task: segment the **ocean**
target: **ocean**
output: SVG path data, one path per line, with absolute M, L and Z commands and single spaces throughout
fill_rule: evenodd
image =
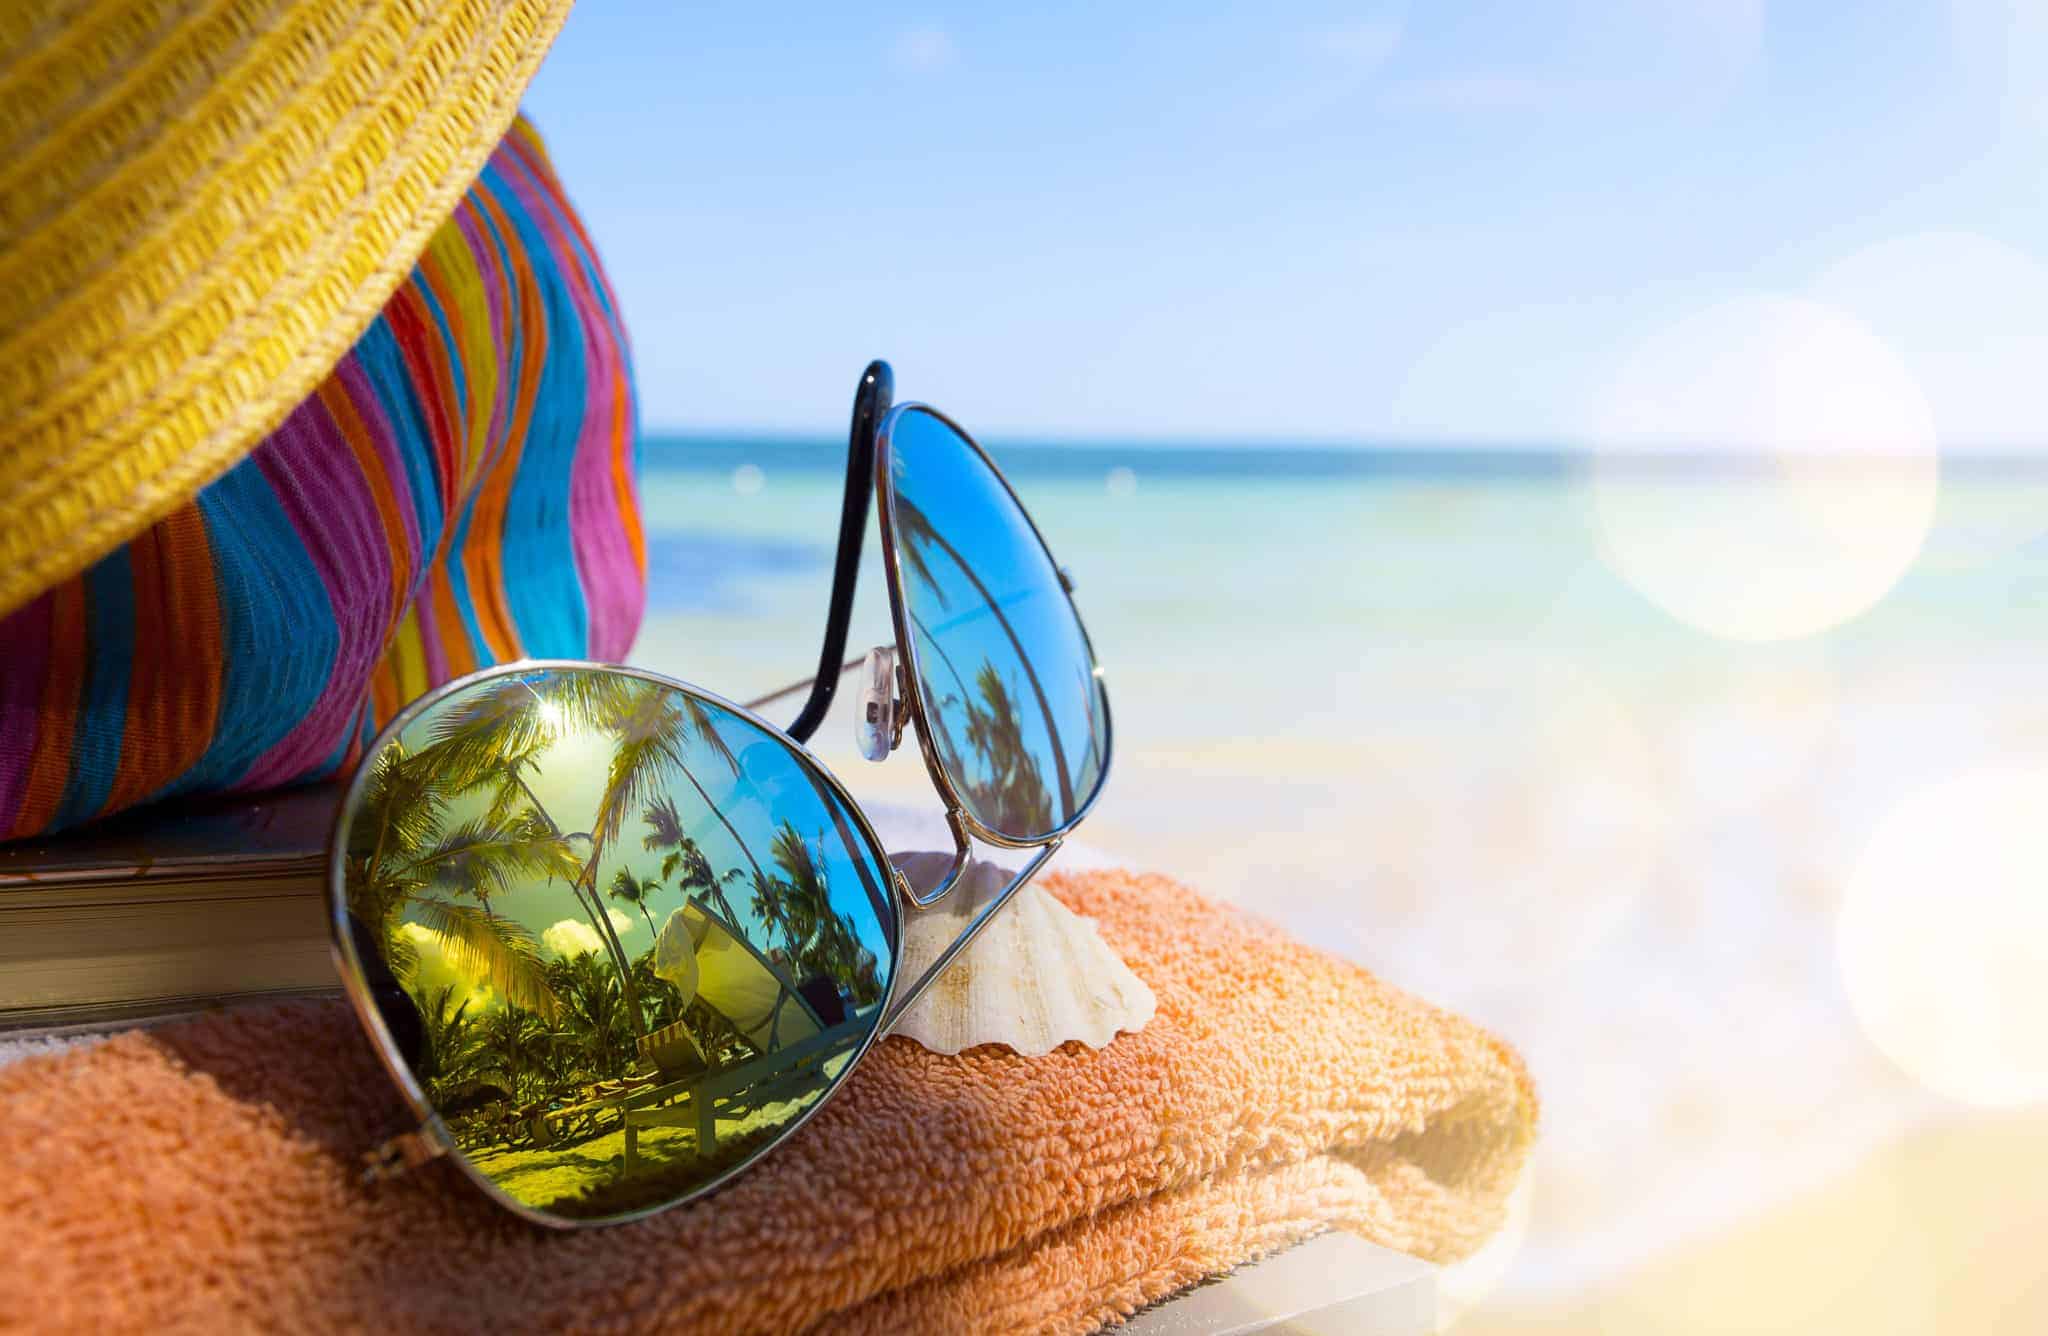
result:
M 1881 903 L 1910 938 L 1918 892 L 1884 885 L 1869 851 L 1948 838 L 1912 827 L 1928 793 L 1956 778 L 2048 764 L 2048 693 L 2039 688 L 2048 615 L 2048 473 L 2021 462 L 1595 458 L 1566 451 L 1345 450 L 1007 442 L 988 443 L 1066 566 L 1106 673 L 1117 748 L 1106 794 L 1080 840 L 1276 918 L 1302 937 L 1491 1026 L 1523 1050 L 1544 1098 L 1544 1135 L 1514 1228 L 1447 1284 L 1516 1298 L 1568 1294 L 1686 1239 L 1765 1208 L 1921 1122 L 1972 1108 L 1976 1077 L 2048 1078 L 2048 1056 L 2000 1049 L 1959 1073 L 1904 1022 L 1906 977 L 1845 964 L 1846 901 Z M 843 441 L 651 438 L 642 455 L 652 601 L 634 660 L 741 700 L 808 674 L 822 633 L 843 466 Z M 843 711 L 828 721 L 815 747 L 858 796 L 900 805 L 930 801 L 918 761 L 860 762 Z M 887 606 L 871 539 L 849 652 L 889 641 Z M 2005 887 L 1927 886 L 1925 905 L 1977 892 L 1986 933 L 2003 924 Z

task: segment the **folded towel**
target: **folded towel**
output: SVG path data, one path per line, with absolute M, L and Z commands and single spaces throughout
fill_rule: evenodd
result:
M 1036 1060 L 989 1048 L 943 1058 L 898 1038 L 876 1046 L 835 1101 L 721 1195 L 632 1225 L 560 1235 L 526 1225 L 490 1203 L 446 1163 L 373 1188 L 357 1181 L 357 1155 L 406 1123 L 403 1108 L 341 1003 L 245 1008 L 0 1068 L 0 1327 L 486 1330 L 514 1326 L 697 1331 L 1086 1332 L 1228 1267 L 1334 1226 L 1435 1261 L 1469 1253 L 1497 1226 L 1534 1135 L 1536 1100 L 1518 1057 L 1482 1030 L 1165 879 L 1093 872 L 1048 879 L 1054 894 L 1092 918 L 1159 999 L 1154 1021 L 1095 1052 L 1074 1043 Z

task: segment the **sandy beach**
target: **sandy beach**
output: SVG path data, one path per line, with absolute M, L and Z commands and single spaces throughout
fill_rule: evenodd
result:
M 1655 1259 L 1582 1292 L 1546 1303 L 1499 1295 L 1460 1316 L 1451 1329 L 1463 1336 L 1533 1336 L 1537 1333 L 1768 1333 L 1855 1332 L 1878 1336 L 1925 1332 L 2030 1333 L 2048 1329 L 2048 1279 L 2041 1266 L 2039 1242 L 2048 1223 L 2048 1166 L 2039 1148 L 2048 1140 L 2048 1115 L 1977 1116 L 1919 1131 L 1866 1157 L 1851 1170 L 1737 1225 L 1670 1249 Z
M 2035 688 L 2034 626 L 2009 610 L 2025 599 L 2042 483 L 1945 482 L 1912 560 L 1881 599 L 1829 633 L 1739 642 L 1661 606 L 1616 557 L 1600 496 L 1572 471 L 1485 477 L 1291 478 L 1256 459 L 1200 477 L 1132 456 L 1131 475 L 1013 472 L 1076 575 L 1116 708 L 1117 753 L 1109 790 L 1081 836 L 1107 855 L 1172 873 L 1473 1017 L 1515 1042 L 1545 1099 L 1525 1213 L 1490 1255 L 1449 1287 L 1481 1302 L 1463 1330 L 2030 1330 L 2022 1254 L 2048 1157 L 2030 1147 L 2038 1115 L 1994 1113 L 1943 1072 L 1939 1031 L 1931 1040 L 1899 1025 L 1927 980 L 1885 968 L 1844 974 L 1846 904 L 1878 905 L 1887 937 L 1910 940 L 1972 883 L 1935 875 L 1924 888 L 1870 870 L 1939 856 L 1948 825 L 1989 851 L 1968 865 L 1982 890 L 1965 920 L 1980 936 L 1949 944 L 1951 965 L 1991 948 L 1991 936 L 2028 939 L 1997 850 L 2017 846 L 2028 805 L 1940 806 L 1988 766 L 2048 768 L 2048 706 Z M 681 565 L 654 587 L 695 592 L 655 611 L 636 659 L 742 693 L 798 677 L 813 654 L 826 568 L 806 555 L 836 513 L 836 482 L 826 474 L 770 473 L 737 493 L 724 473 L 649 471 L 650 514 L 686 515 L 692 498 L 723 491 L 716 531 L 690 525 Z M 922 766 L 860 762 L 847 723 L 830 721 L 818 750 L 861 798 L 929 802 Z M 1959 1074 L 1972 1079 L 2035 1070 L 2025 1024 Z M 856 646 L 888 638 L 879 582 L 869 575 L 856 615 Z M 1690 484 L 1638 503 L 1682 511 Z M 1717 499 L 1718 514 L 1742 514 L 1742 485 Z

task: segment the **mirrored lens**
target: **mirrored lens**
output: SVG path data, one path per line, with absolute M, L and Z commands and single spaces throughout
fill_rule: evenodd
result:
M 546 1216 L 596 1220 L 647 1211 L 706 1188 L 765 1150 L 820 1103 L 873 1035 L 896 961 L 897 924 L 882 855 L 844 800 L 786 740 L 707 698 L 614 669 L 531 668 L 473 683 L 433 703 L 380 742 L 353 786 L 337 839 L 342 866 L 336 925 L 360 1004 L 374 1010 L 391 1044 L 471 1168 L 516 1202 Z
M 1103 777 L 1108 739 L 1107 708 L 1083 630 L 1049 555 L 1007 486 L 968 440 L 936 414 L 912 407 L 898 415 L 888 438 L 893 533 L 914 664 L 940 759 L 969 814 L 990 831 L 1019 840 L 1038 838 L 1063 827 L 1090 802 Z

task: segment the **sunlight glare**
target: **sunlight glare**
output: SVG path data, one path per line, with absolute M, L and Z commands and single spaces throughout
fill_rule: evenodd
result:
M 1793 298 L 1761 296 L 1731 300 L 1678 321 L 1638 345 L 1594 407 L 1587 435 L 1596 453 L 1587 484 L 1602 555 L 1616 574 L 1665 611 L 1698 630 L 1736 641 L 1774 641 L 1813 635 L 1856 616 L 1883 597 L 1916 558 L 1932 520 L 1938 480 L 1929 408 L 1900 360 L 1865 328 L 1830 308 Z M 1696 461 L 1720 455 L 1732 468 L 1720 474 L 1669 461 L 1674 454 Z M 1643 460 L 1662 455 L 1664 472 Z
M 1497 1290 L 1522 1249 L 1530 1229 L 1533 1173 L 1525 1166 L 1521 1179 L 1507 1201 L 1505 1218 L 1499 1229 L 1479 1251 L 1459 1262 L 1441 1268 L 1438 1274 L 1438 1331 L 1454 1331 L 1458 1322 Z
M 1529 917 L 1522 938 L 1525 948 L 1541 951 L 1544 944 L 1555 944 L 1553 959 L 1564 960 L 1592 951 L 1640 899 L 1658 884 L 1658 868 L 1667 856 L 1675 815 L 1657 749 L 1627 700 L 1589 674 L 1556 691 L 1555 702 L 1530 741 L 1538 761 L 1523 813 L 1531 866 L 1519 871 L 1510 859 L 1497 872 L 1500 887 L 1521 886 L 1536 893 L 1518 904 Z
M 1731 657 L 1713 689 L 1675 719 L 1670 736 L 1683 803 L 1706 812 L 1727 813 L 1757 810 L 1800 787 L 1807 779 L 1837 717 L 1838 682 L 1823 655 L 1807 643 L 1751 651 L 1761 659 Z
M 1474 776 L 1463 805 L 1447 814 L 1466 825 L 1468 836 L 1429 861 L 1431 880 L 1483 889 L 1483 908 L 1460 930 L 1460 958 L 1475 977 L 1501 977 L 1538 968 L 1563 972 L 1596 953 L 1644 895 L 1659 885 L 1659 870 L 1668 854 L 1674 816 L 1656 750 L 1623 697 L 1590 674 L 1530 675 L 1529 696 L 1555 702 L 1515 745 L 1528 761 Z M 1476 814 L 1489 813 L 1482 827 Z
M 2040 835 L 2048 823 L 2048 764 L 1983 769 L 1954 776 L 1914 794 L 1888 813 L 1851 872 L 1837 919 L 1837 944 L 1844 981 L 1862 1030 L 1882 1052 L 1927 1089 L 1974 1106 L 2006 1107 L 2048 1100 L 2048 850 Z

